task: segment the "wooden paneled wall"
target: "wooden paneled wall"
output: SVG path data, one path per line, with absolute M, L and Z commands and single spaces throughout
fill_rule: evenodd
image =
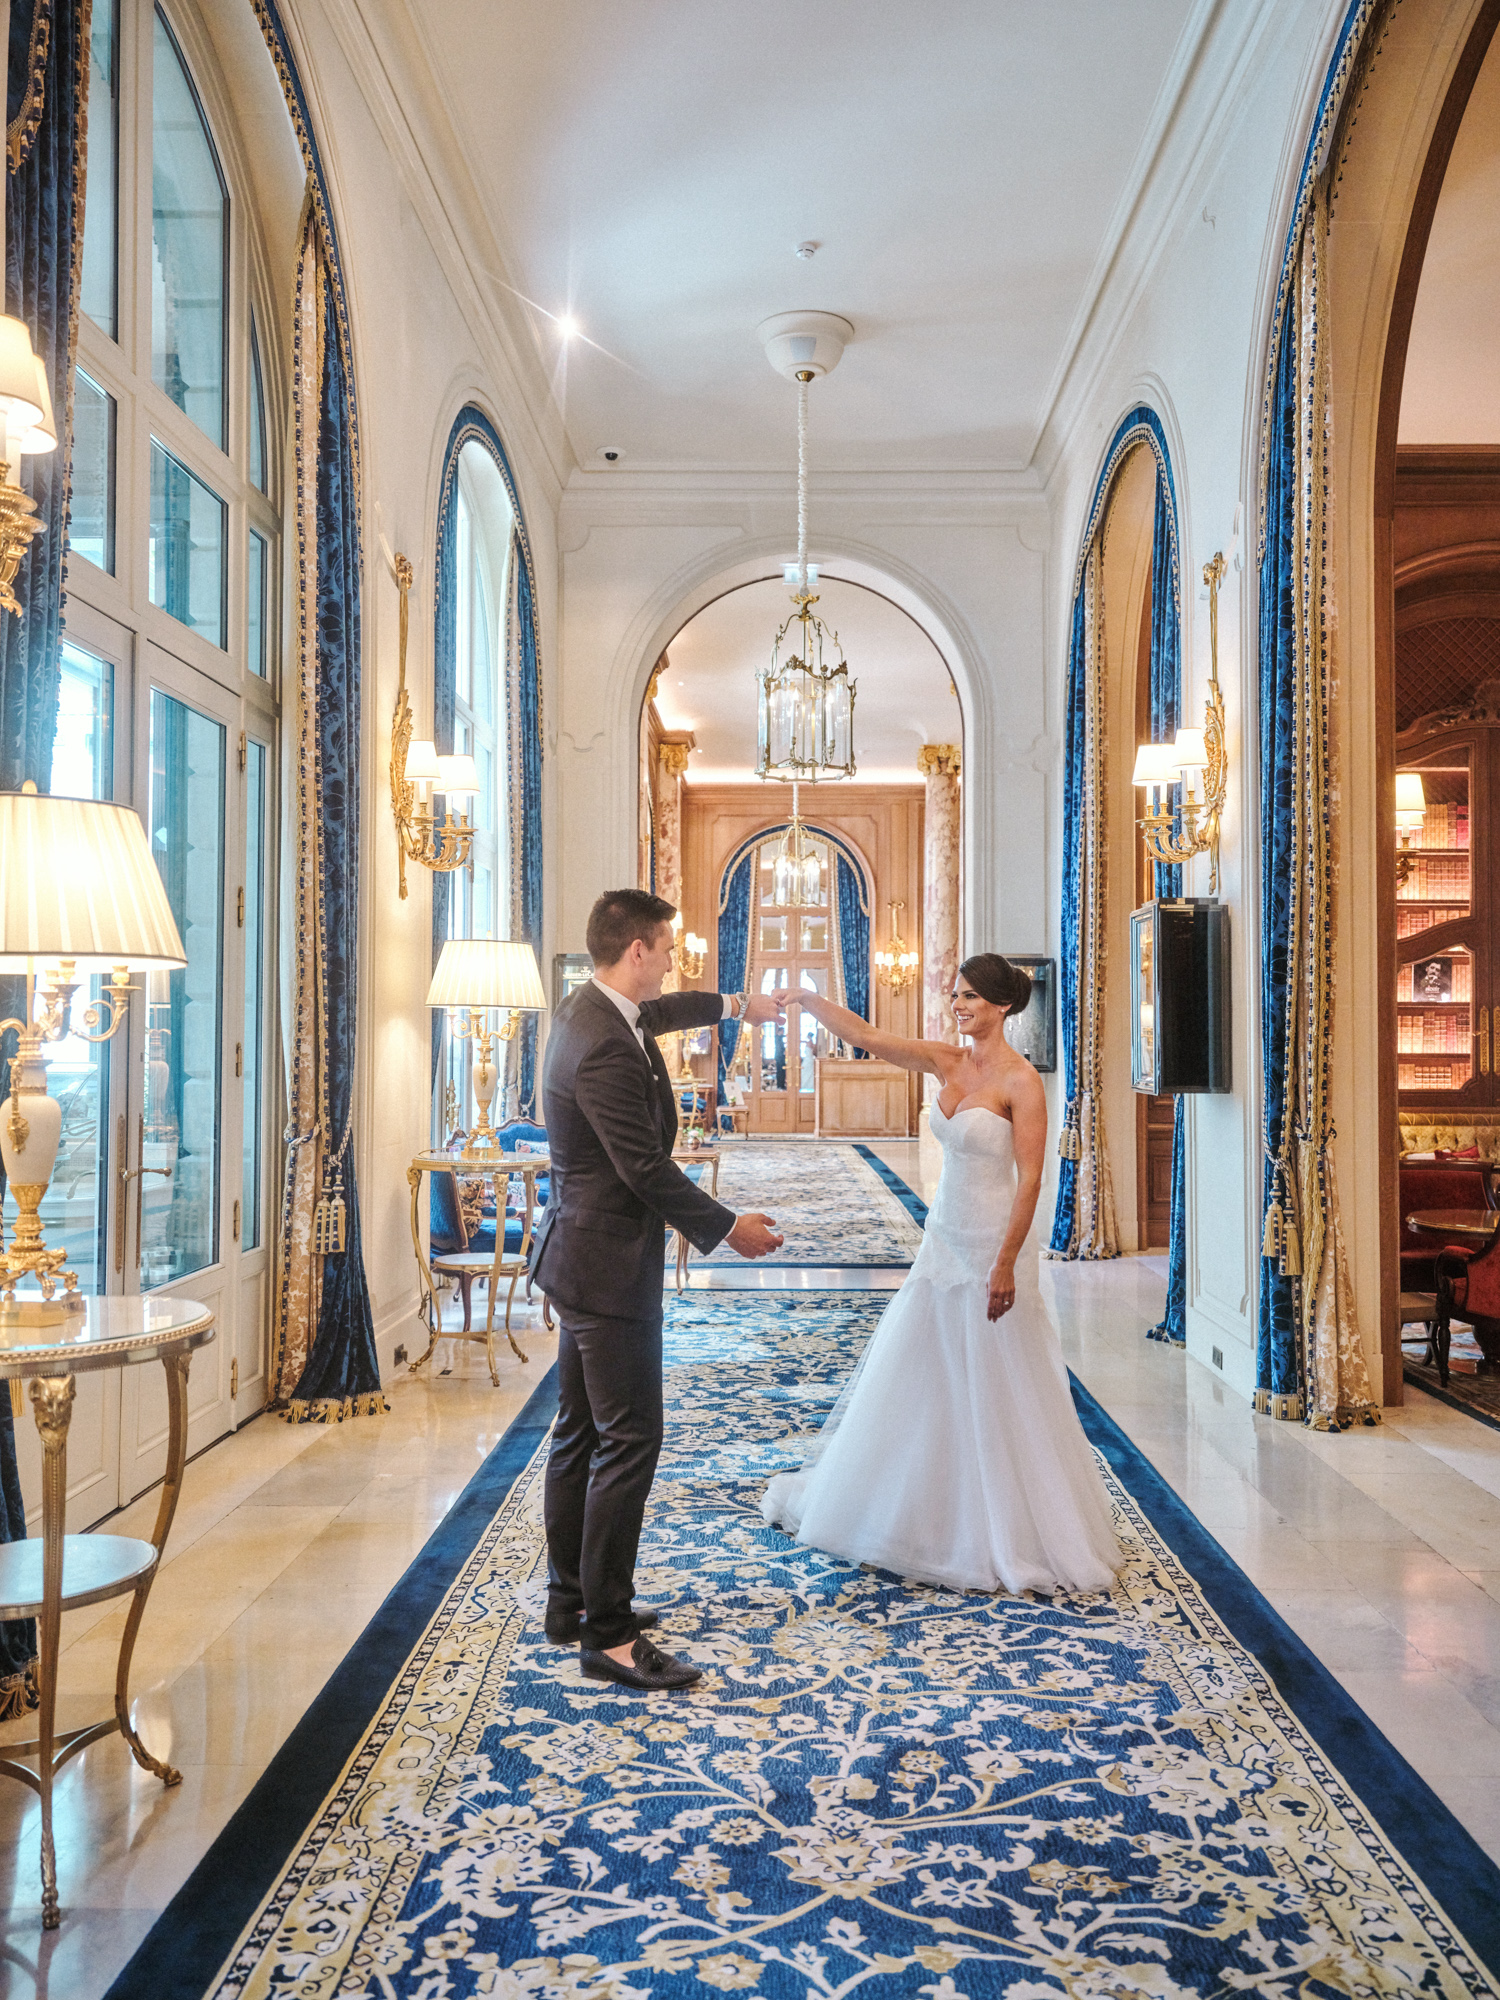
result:
M 859 852 L 874 878 L 872 951 L 886 947 L 890 934 L 889 900 L 905 901 L 898 918 L 905 943 L 920 948 L 923 877 L 923 787 L 919 780 L 909 786 L 842 784 L 801 788 L 800 801 L 804 821 L 840 834 Z M 723 869 L 738 845 L 762 829 L 785 821 L 791 808 L 790 786 L 760 783 L 745 786 L 689 785 L 685 788 L 683 819 L 685 926 L 709 939 L 710 957 L 703 984 L 711 988 L 717 976 L 718 892 Z M 921 1034 L 920 982 L 895 997 L 875 979 L 872 968 L 874 1025 L 908 1037 Z

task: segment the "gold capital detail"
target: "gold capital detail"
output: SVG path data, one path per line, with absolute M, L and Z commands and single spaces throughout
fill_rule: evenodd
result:
M 926 744 L 920 748 L 917 761 L 919 772 L 925 776 L 942 775 L 958 777 L 961 767 L 960 748 L 952 744 Z
M 683 777 L 689 767 L 690 746 L 681 742 L 662 742 L 659 748 L 662 767 L 672 777 Z

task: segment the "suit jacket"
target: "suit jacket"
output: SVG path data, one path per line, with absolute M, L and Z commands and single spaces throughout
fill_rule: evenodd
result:
M 702 1253 L 712 1249 L 728 1235 L 736 1215 L 693 1183 L 670 1158 L 678 1127 L 676 1096 L 654 1037 L 659 1033 L 717 1023 L 723 1012 L 718 994 L 678 993 L 642 1005 L 639 1022 L 646 1044 L 644 1053 L 618 1007 L 590 980 L 559 1007 L 548 1037 L 543 1076 L 543 1110 L 551 1165 L 549 1198 L 531 1252 L 531 1272 L 537 1284 L 562 1308 L 626 1318 L 652 1318 L 662 1307 L 666 1224 L 673 1225 Z

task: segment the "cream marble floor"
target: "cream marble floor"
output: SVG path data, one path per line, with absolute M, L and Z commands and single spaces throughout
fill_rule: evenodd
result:
M 136 1716 L 148 1743 L 183 1768 L 184 1784 L 170 1793 L 134 1766 L 118 1737 L 93 1746 L 65 1772 L 57 1795 L 63 1925 L 50 1939 L 39 1931 L 35 1802 L 15 1784 L 0 1784 L 6 1903 L 0 1946 L 0 1995 L 97 2000 L 551 1363 L 554 1344 L 532 1317 L 520 1339 L 533 1358 L 526 1368 L 502 1349 L 500 1389 L 491 1388 L 480 1348 L 452 1342 L 438 1349 L 435 1372 L 392 1384 L 390 1417 L 324 1429 L 261 1418 L 195 1462 L 136 1654 Z M 1104 1266 L 1044 1266 L 1070 1365 L 1262 1590 L 1494 1857 L 1500 1848 L 1500 1435 L 1416 1393 L 1378 1429 L 1328 1437 L 1256 1416 L 1201 1365 L 1142 1336 L 1160 1312 L 1165 1274 L 1159 1259 L 1135 1258 Z M 107 1605 L 69 1618 L 62 1669 L 64 1724 L 108 1711 L 120 1610 Z M 900 1272 L 760 1272 L 695 1270 L 693 1285 L 894 1285 Z M 940 1160 L 927 1138 L 877 1147 L 880 1157 L 929 1195 Z M 148 1496 L 109 1526 L 144 1533 L 155 1506 Z

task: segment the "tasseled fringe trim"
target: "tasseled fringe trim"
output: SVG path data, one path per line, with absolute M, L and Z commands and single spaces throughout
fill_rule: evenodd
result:
M 36 1662 L 33 1658 L 24 1671 L 0 1680 L 0 1723 L 13 1721 L 39 1706 L 39 1697 L 36 1684 Z
M 293 1399 L 276 1412 L 290 1423 L 335 1423 L 359 1416 L 388 1413 L 390 1406 L 382 1391 L 346 1398 L 325 1398 L 309 1400 Z
M 1149 1340 L 1171 1345 L 1183 1350 L 1186 1346 L 1185 1335 L 1181 1336 L 1175 1335 L 1169 1331 L 1166 1322 L 1148 1329 L 1145 1337 Z
M 1123 1253 L 1118 1249 L 1110 1251 L 1100 1251 L 1084 1247 L 1059 1250 L 1048 1247 L 1041 1252 L 1043 1258 L 1052 1261 L 1109 1261 L 1121 1257 Z
M 1259 1389 L 1254 1393 L 1253 1406 L 1256 1413 L 1269 1415 L 1278 1420 L 1301 1421 L 1303 1414 L 1303 1401 L 1300 1393 L 1276 1394 L 1264 1389 Z
M 1383 1414 L 1380 1408 L 1371 1403 L 1351 1406 L 1341 1406 L 1333 1413 L 1315 1412 L 1307 1419 L 1307 1427 L 1315 1431 L 1340 1432 L 1356 1426 L 1374 1427 L 1383 1424 Z
M 1277 1262 L 1282 1276 L 1301 1276 L 1302 1264 L 1299 1232 L 1286 1216 L 1279 1201 L 1273 1201 L 1266 1213 L 1263 1235 L 1261 1258 Z

